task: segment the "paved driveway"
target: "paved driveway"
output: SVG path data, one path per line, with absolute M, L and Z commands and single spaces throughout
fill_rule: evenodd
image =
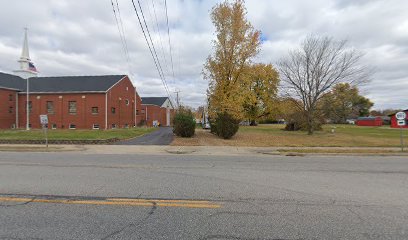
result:
M 173 140 L 173 128 L 171 127 L 160 127 L 158 130 L 140 137 L 135 138 L 127 140 L 117 142 L 116 145 L 169 145 Z

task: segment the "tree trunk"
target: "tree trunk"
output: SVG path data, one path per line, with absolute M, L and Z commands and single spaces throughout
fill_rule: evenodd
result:
M 313 120 L 313 112 L 309 111 L 307 113 L 307 127 L 308 135 L 312 135 L 314 131 Z

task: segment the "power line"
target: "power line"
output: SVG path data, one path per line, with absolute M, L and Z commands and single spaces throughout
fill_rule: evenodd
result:
M 127 61 L 128 69 L 129 73 L 133 76 L 133 74 L 130 65 L 131 59 L 130 61 L 130 56 L 129 52 L 126 38 L 122 20 L 119 7 L 118 0 L 116 0 L 116 4 L 118 15 L 116 12 L 115 6 L 113 0 L 111 0 L 111 3 L 113 12 L 118 30 L 120 38 L 123 51 L 124 51 L 125 57 L 126 63 Z
M 126 54 L 126 51 L 123 39 L 121 30 L 119 24 L 118 18 L 116 12 L 115 6 L 114 5 L 113 0 L 109 1 L 111 2 L 113 12 L 115 20 L 119 34 L 121 42 L 122 48 L 125 54 Z
M 128 49 L 127 41 L 125 36 L 125 32 L 124 29 L 121 15 L 119 5 L 118 0 L 116 0 L 117 10 L 118 10 L 119 20 L 122 32 L 123 38 L 128 59 L 130 60 L 130 57 Z
M 171 63 L 172 69 L 173 79 L 175 79 L 174 68 L 172 53 L 172 48 L 170 35 L 169 24 L 168 11 L 167 4 L 167 0 L 164 0 L 165 4 L 166 21 L 167 25 L 168 40 L 169 44 L 170 53 Z
M 157 57 L 157 52 L 153 53 L 153 50 L 155 51 L 154 45 L 152 41 L 151 42 L 151 44 L 149 41 L 146 34 L 146 31 L 147 31 L 149 35 L 150 36 L 150 31 L 149 33 L 148 28 L 143 14 L 142 9 L 140 5 L 140 1 L 138 0 L 139 6 L 141 10 L 142 16 L 144 19 L 146 30 L 145 30 L 142 23 L 140 16 L 135 5 L 134 0 L 132 0 L 132 4 L 138 19 L 138 21 L 140 25 L 145 39 L 152 57 L 154 61 L 156 68 L 162 81 L 164 87 L 166 91 L 169 98 L 171 98 L 170 94 L 162 69 L 158 58 Z M 148 38 L 150 38 L 151 41 L 151 37 Z
M 162 51 L 163 59 L 164 59 L 167 70 L 169 69 L 168 66 L 167 58 L 165 53 L 163 43 L 162 36 L 160 30 L 159 23 L 158 25 L 158 20 L 156 12 L 155 3 L 154 5 L 154 0 L 151 0 L 154 14 L 156 24 L 156 28 L 159 36 L 161 49 Z
M 145 26 L 150 40 L 151 44 L 153 48 L 153 51 L 155 55 L 158 62 L 158 64 L 163 76 L 164 84 L 167 86 L 165 86 L 168 90 L 168 87 L 164 73 L 159 60 L 154 44 L 148 27 L 147 24 L 143 11 L 142 6 L 141 8 L 140 0 L 137 0 Z

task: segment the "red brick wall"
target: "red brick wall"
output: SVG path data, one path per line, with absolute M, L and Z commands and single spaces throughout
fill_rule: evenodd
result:
M 136 119 L 137 124 L 140 124 L 145 118 L 145 117 L 142 113 L 142 106 L 141 102 L 142 102 L 141 98 L 138 94 L 137 92 L 136 99 L 136 108 L 137 106 L 136 111 L 137 109 L 136 114 Z
M 32 128 L 40 128 L 39 114 L 47 114 L 49 119 L 49 129 L 55 123 L 58 129 L 69 129 L 69 124 L 75 124 L 77 129 L 92 129 L 93 124 L 99 124 L 100 129 L 105 129 L 106 122 L 105 117 L 105 112 L 106 98 L 107 96 L 108 106 L 107 110 L 108 116 L 108 129 L 112 129 L 112 124 L 116 124 L 116 128 L 124 128 L 126 123 L 131 128 L 135 122 L 135 89 L 130 80 L 126 77 L 110 89 L 107 94 L 103 93 L 55 94 L 30 94 L 30 100 L 32 103 L 32 110 L 30 114 L 30 122 Z M 19 128 L 25 128 L 26 124 L 26 94 L 19 94 Z M 77 107 L 77 113 L 73 114 L 69 113 L 69 101 L 76 101 Z M 47 113 L 47 101 L 52 101 L 54 106 L 54 113 Z M 141 110 L 141 99 L 137 94 L 136 99 L 136 105 L 137 109 Z M 98 114 L 92 113 L 92 107 L 98 107 Z M 116 109 L 115 113 L 110 112 L 112 107 Z M 143 117 L 139 116 L 136 120 L 140 121 Z M 130 104 L 125 104 L 127 99 Z M 0 121 L 2 125 L 5 121 Z
M 136 112 L 134 111 L 140 109 L 141 109 L 141 102 L 140 97 L 136 96 L 136 104 L 135 101 L 135 89 L 133 85 L 127 77 L 115 85 L 112 89 L 108 91 L 107 95 L 108 99 L 108 129 L 112 128 L 112 125 L 115 124 L 117 128 L 122 128 L 126 126 L 131 127 L 138 124 L 137 119 L 135 119 Z M 112 113 L 112 108 L 115 108 L 115 113 Z M 126 104 L 126 100 L 128 100 L 128 104 Z M 135 109 L 135 103 L 137 108 Z
M 75 124 L 77 129 L 91 129 L 94 124 L 99 124 L 101 129 L 104 129 L 105 119 L 104 115 L 105 109 L 105 93 L 86 93 L 82 94 L 31 94 L 29 99 L 32 103 L 32 110 L 30 114 L 30 123 L 32 128 L 41 128 L 39 116 L 44 114 L 49 116 L 49 127 L 50 129 L 54 123 L 58 129 L 68 129 L 70 124 Z M 20 128 L 24 128 L 26 125 L 26 94 L 19 95 L 19 124 Z M 69 101 L 76 101 L 77 107 L 77 112 L 74 114 L 69 112 Z M 47 101 L 53 101 L 54 113 L 48 113 L 47 111 Z M 98 107 L 99 113 L 97 114 L 92 114 L 92 107 Z
M 16 108 L 17 92 L 12 90 L 4 89 L 0 89 L 0 128 L 7 129 L 12 127 L 16 122 Z
M 167 109 L 154 105 L 142 105 L 142 109 L 144 110 L 143 117 L 146 121 L 149 127 L 153 126 L 153 122 L 154 120 L 158 120 L 162 127 L 163 126 L 167 126 L 167 120 L 166 122 L 167 116 Z M 170 123 L 172 126 L 172 119 L 174 115 L 174 110 L 170 109 Z M 147 113 L 147 119 L 146 116 L 146 111 Z

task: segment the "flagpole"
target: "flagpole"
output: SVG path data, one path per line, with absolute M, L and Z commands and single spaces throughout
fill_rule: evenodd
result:
M 26 119 L 27 117 L 26 124 L 26 130 L 30 130 L 29 123 L 30 125 L 29 120 L 30 115 L 29 102 L 29 77 L 27 77 L 27 83 L 26 100 Z

